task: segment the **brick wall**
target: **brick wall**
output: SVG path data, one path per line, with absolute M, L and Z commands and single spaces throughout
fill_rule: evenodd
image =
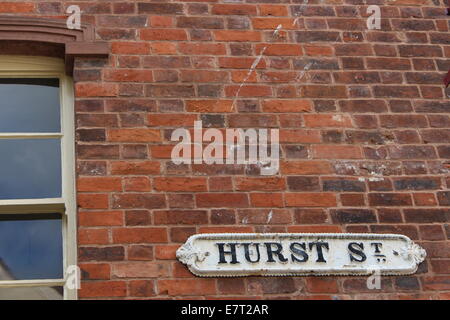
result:
M 95 25 L 96 38 L 110 42 L 110 60 L 78 58 L 75 62 L 78 214 L 78 255 L 84 277 L 79 298 L 235 298 L 342 299 L 365 298 L 388 299 L 450 299 L 450 177 L 450 104 L 443 80 L 450 67 L 449 17 L 446 13 L 447 3 L 441 0 L 197 0 L 161 1 L 33 1 L 0 2 L 0 13 L 63 18 L 67 5 L 76 4 L 82 8 L 82 21 Z M 175 257 L 175 251 L 190 235 L 205 232 L 367 232 L 404 234 L 426 248 L 428 256 L 415 276 L 383 277 L 382 290 L 368 290 L 363 277 L 294 277 L 210 279 L 195 278 Z M 280 175 L 262 176 L 250 165 L 175 165 L 170 161 L 171 133 L 175 128 L 192 127 L 195 120 L 203 120 L 203 127 L 226 128 L 279 128 L 282 154 Z M 366 30 L 367 3 L 380 5 L 382 12 L 381 30 Z

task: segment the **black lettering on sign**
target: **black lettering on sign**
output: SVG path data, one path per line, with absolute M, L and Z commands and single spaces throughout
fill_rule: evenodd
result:
M 277 255 L 280 262 L 286 262 L 289 260 L 283 256 L 282 251 L 282 246 L 280 243 L 276 243 L 270 242 L 272 243 L 265 243 L 265 244 L 267 251 L 268 258 L 267 262 L 276 262 L 273 257 L 274 254 Z M 276 248 L 275 250 L 273 247 L 274 245 Z
M 382 247 L 382 243 L 371 243 L 371 246 L 375 247 L 375 253 L 381 253 L 380 248 Z
M 348 244 L 348 249 L 351 253 L 350 254 L 350 261 L 363 262 L 366 260 L 366 256 L 364 252 L 363 253 L 364 247 L 363 243 L 360 243 L 352 242 Z M 357 257 L 354 256 L 356 255 Z
M 308 261 L 308 255 L 306 252 L 306 244 L 304 243 L 299 243 L 295 242 L 290 244 L 290 249 L 292 253 L 291 256 L 292 261 L 295 262 L 304 262 Z M 302 256 L 300 260 L 298 256 Z
M 309 248 L 311 251 L 314 247 L 315 246 L 317 250 L 317 254 L 318 258 L 317 258 L 316 262 L 326 262 L 325 257 L 324 259 L 322 248 L 329 250 L 329 245 L 327 242 L 323 242 L 319 241 L 317 242 L 313 242 L 309 243 Z
M 257 260 L 256 258 L 253 262 L 251 259 L 250 249 L 249 248 L 252 243 L 242 243 L 243 247 L 244 245 L 245 257 L 247 261 L 252 263 L 256 263 L 260 261 L 260 256 L 259 243 L 253 243 L 254 246 L 256 250 L 257 256 Z
M 231 264 L 237 264 L 239 263 L 237 259 L 236 250 L 236 243 L 227 243 L 229 244 L 223 243 L 216 243 L 217 247 L 218 245 L 219 253 L 219 263 L 228 263 L 225 257 L 225 255 L 231 255 Z M 224 246 L 227 245 L 231 248 L 230 249 L 229 251 L 225 251 Z

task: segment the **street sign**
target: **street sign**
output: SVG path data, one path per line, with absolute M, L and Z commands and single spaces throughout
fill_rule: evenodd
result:
M 264 276 L 337 275 L 365 275 L 377 272 L 386 275 L 402 275 L 415 273 L 419 264 L 426 258 L 425 250 L 405 236 L 396 234 L 319 234 L 265 233 L 258 234 L 199 234 L 191 236 L 177 251 L 177 258 L 186 265 L 193 274 L 204 277 L 230 277 L 259 275 Z

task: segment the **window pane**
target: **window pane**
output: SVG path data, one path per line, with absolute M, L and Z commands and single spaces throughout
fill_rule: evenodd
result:
M 0 288 L 0 300 L 63 300 L 63 287 L 12 287 L 14 288 L 8 287 L 10 288 Z
M 22 79 L 0 78 L 0 132 L 60 132 L 60 114 L 59 91 L 59 79 L 35 79 L 37 78 Z
M 59 139 L 0 139 L 0 199 L 22 199 L 45 198 L 61 197 L 61 148 Z
M 61 214 L 0 214 L 0 280 L 58 279 L 63 277 L 62 223 Z

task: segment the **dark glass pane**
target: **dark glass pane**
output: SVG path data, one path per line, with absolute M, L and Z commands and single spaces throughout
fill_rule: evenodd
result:
M 7 288 L 0 288 L 0 300 L 63 300 L 63 287 L 9 287 Z
M 63 261 L 62 238 L 62 222 L 60 214 L 16 214 L 4 215 L 0 214 L 0 280 L 56 279 L 63 278 Z
M 37 78 L 22 79 L 0 78 L 0 132 L 8 133 L 19 132 L 60 132 L 60 112 L 59 83 L 59 79 L 35 79 Z
M 53 198 L 61 196 L 61 146 L 59 139 L 0 139 L 0 199 L 22 199 L 45 198 Z

